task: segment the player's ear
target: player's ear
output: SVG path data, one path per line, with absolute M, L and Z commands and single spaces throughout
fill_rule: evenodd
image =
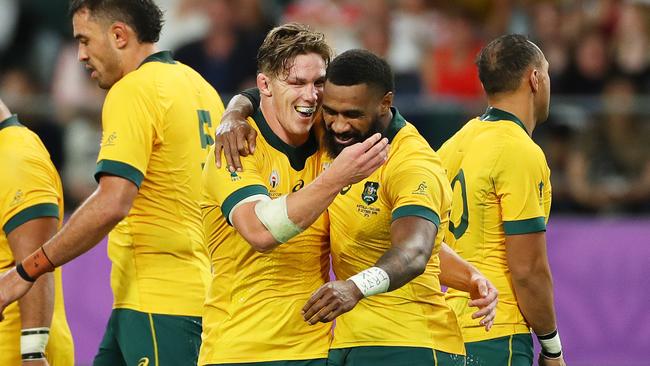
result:
M 539 76 L 539 72 L 537 69 L 533 69 L 530 73 L 529 78 L 529 82 L 532 92 L 536 94 L 539 89 L 539 82 L 540 84 Z
M 271 85 L 269 77 L 263 73 L 259 73 L 257 74 L 256 83 L 258 88 L 261 94 L 267 97 L 271 97 L 272 93 L 270 85 Z
M 129 34 L 128 33 L 128 26 L 124 23 L 120 22 L 116 22 L 111 25 L 109 32 L 111 39 L 115 44 L 116 48 L 121 49 L 127 47 Z
M 383 95 L 380 105 L 381 110 L 380 111 L 381 114 L 387 114 L 393 104 L 393 100 L 394 96 L 393 92 L 390 91 Z

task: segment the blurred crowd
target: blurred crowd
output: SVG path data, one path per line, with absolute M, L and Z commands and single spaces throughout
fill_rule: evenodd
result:
M 555 211 L 607 214 L 650 213 L 650 0 L 308 0 L 156 0 L 165 11 L 166 23 L 158 48 L 173 50 L 176 59 L 197 69 L 221 94 L 225 102 L 240 89 L 255 85 L 256 52 L 267 31 L 277 24 L 293 21 L 309 24 L 326 35 L 337 54 L 351 48 L 366 48 L 386 58 L 395 70 L 397 105 L 436 147 L 470 118 L 481 113 L 485 102 L 474 63 L 475 55 L 486 42 L 503 33 L 524 33 L 540 46 L 549 61 L 552 84 L 551 119 L 537 131 L 535 138 L 544 149 L 551 167 Z M 105 92 L 96 87 L 79 63 L 67 11 L 68 0 L 0 0 L 0 97 L 20 115 L 20 119 L 42 137 L 63 177 L 69 211 L 95 189 L 93 175 L 99 139 L 101 106 Z

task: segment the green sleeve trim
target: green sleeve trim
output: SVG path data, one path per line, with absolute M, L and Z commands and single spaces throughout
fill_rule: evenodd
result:
M 418 205 L 408 205 L 399 207 L 392 212 L 392 222 L 402 217 L 409 216 L 414 216 L 423 218 L 431 222 L 438 228 L 440 225 L 440 220 L 439 215 L 429 208 L 424 206 Z
M 51 203 L 41 203 L 24 209 L 16 214 L 10 219 L 7 222 L 3 227 L 6 236 L 7 235 L 19 226 L 30 220 L 43 217 L 54 217 L 59 218 L 59 210 L 58 205 Z
M 504 221 L 503 223 L 504 231 L 506 235 L 513 235 L 533 233 L 537 232 L 546 231 L 545 217 L 537 217 L 529 219 L 513 221 Z
M 241 188 L 230 194 L 224 201 L 221 208 L 222 213 L 229 225 L 233 225 L 228 220 L 231 210 L 242 200 L 255 195 L 264 195 L 269 196 L 268 190 L 265 186 L 261 185 L 249 185 Z
M 112 175 L 121 177 L 131 181 L 132 181 L 139 189 L 144 178 L 144 175 L 139 170 L 132 166 L 128 164 L 119 161 L 109 160 L 101 160 L 97 165 L 96 171 L 94 176 L 96 181 L 99 182 L 100 175 L 105 174 Z

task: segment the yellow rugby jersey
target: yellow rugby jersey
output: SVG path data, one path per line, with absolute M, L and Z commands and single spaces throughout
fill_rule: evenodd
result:
M 191 316 L 200 316 L 210 278 L 209 260 L 205 246 L 199 202 L 201 195 L 201 171 L 214 131 L 213 123 L 219 121 L 223 112 L 223 105 L 217 92 L 194 70 L 172 59 L 170 53 L 165 51 L 150 55 L 138 69 L 126 75 L 111 88 L 106 98 L 102 114 L 103 136 L 97 165 L 96 178 L 104 174 L 119 176 L 131 181 L 139 187 L 139 192 L 127 217 L 112 230 L 108 239 L 108 254 L 112 262 L 111 284 L 114 295 L 114 308 L 127 308 L 142 312 Z
M 266 254 L 259 253 L 228 223 L 230 211 L 243 199 L 258 195 L 269 196 L 274 199 L 300 189 L 314 179 L 322 169 L 321 159 L 314 136 L 305 144 L 297 148 L 287 145 L 274 134 L 259 110 L 248 122 L 260 133 L 255 153 L 241 160 L 245 171 L 230 174 L 225 167 L 217 170 L 212 152 L 208 155 L 203 174 L 204 201 L 202 205 L 207 239 L 213 267 L 213 277 L 203 316 L 202 345 L 199 358 L 199 365 L 222 363 L 236 363 L 326 358 L 330 342 L 330 323 L 311 326 L 302 319 L 301 309 L 313 293 L 329 279 L 328 223 L 326 215 L 322 215 L 315 223 L 300 234 Z
M 49 154 L 37 136 L 31 131 L 20 124 L 16 115 L 0 122 L 0 170 L 2 174 L 0 181 L 0 224 L 2 228 L 0 235 L 0 275 L 15 266 L 15 261 L 6 236 L 16 228 L 30 220 L 43 217 L 59 217 L 59 228 L 63 213 L 63 196 L 61 183 L 57 172 L 50 160 Z M 54 309 L 46 355 L 50 366 L 70 366 L 74 364 L 74 351 L 72 337 L 67 323 L 64 306 L 62 287 L 61 271 L 58 267 L 54 272 L 55 294 Z M 0 365 L 15 366 L 21 365 L 20 344 L 21 318 L 17 301 L 6 308 L 3 313 L 5 318 L 0 324 Z
M 365 180 L 341 191 L 329 209 L 332 259 L 333 269 L 338 279 L 345 279 L 372 266 L 391 246 L 390 230 L 392 221 L 405 216 L 418 216 L 433 222 L 438 228 L 433 252 L 424 273 L 397 290 L 362 299 L 353 310 L 337 318 L 332 348 L 344 348 L 362 346 L 402 346 L 425 347 L 456 354 L 466 354 L 455 315 L 446 304 L 438 278 L 440 271 L 438 252 L 448 223 L 448 216 L 451 203 L 451 192 L 439 158 L 412 124 L 407 123 L 397 110 L 393 108 L 393 118 L 385 134 L 392 142 L 387 162 Z
M 529 333 L 529 328 L 518 307 L 512 286 L 506 259 L 505 236 L 545 231 L 551 203 L 550 171 L 542 151 L 529 136 L 522 122 L 513 114 L 494 108 L 489 108 L 485 114 L 468 122 L 464 127 L 444 144 L 439 151 L 454 193 L 450 226 L 445 240 L 457 253 L 477 267 L 499 290 L 499 299 L 494 327 L 487 333 L 470 315 L 476 310 L 467 306 L 469 299 L 467 293 L 448 289 L 447 300 L 458 316 L 466 343 L 521 333 Z

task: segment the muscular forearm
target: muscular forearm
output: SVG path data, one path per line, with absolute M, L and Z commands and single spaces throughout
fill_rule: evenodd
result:
M 237 94 L 230 100 L 222 116 L 222 120 L 227 119 L 244 120 L 248 117 L 252 115 L 253 111 L 253 106 L 250 100 L 246 97 L 240 94 Z
M 290 220 L 303 229 L 308 227 L 315 222 L 318 217 L 322 214 L 333 201 L 343 187 L 343 185 L 330 177 L 325 171 L 315 180 L 303 188 L 288 195 L 287 200 L 287 210 Z
M 468 262 L 460 257 L 457 253 L 446 244 L 442 243 L 441 249 L 439 253 L 441 273 L 439 274 L 440 284 L 461 291 L 469 292 L 471 288 L 471 284 L 472 276 L 479 274 L 478 270 Z
M 512 282 L 519 307 L 524 317 L 533 329 L 537 335 L 541 335 L 551 333 L 556 327 L 556 321 L 553 300 L 553 286 L 550 272 L 547 267 L 546 270 L 542 269 L 531 271 L 528 275 L 517 278 L 513 276 Z
M 19 301 L 19 305 L 21 317 L 21 325 L 22 329 L 31 328 L 50 327 L 54 305 L 54 277 L 52 273 L 46 273 L 37 279 L 31 289 Z
M 44 246 L 44 250 L 54 266 L 60 266 L 70 261 L 88 251 L 107 235 L 114 226 L 121 221 L 128 212 L 121 208 L 114 197 L 108 192 L 102 192 L 101 187 L 87 199 L 71 217 L 65 226 L 50 240 Z

